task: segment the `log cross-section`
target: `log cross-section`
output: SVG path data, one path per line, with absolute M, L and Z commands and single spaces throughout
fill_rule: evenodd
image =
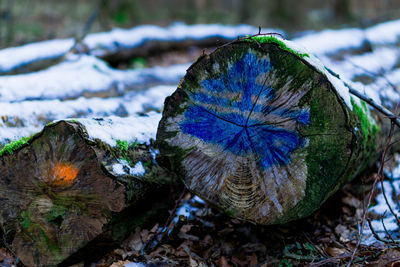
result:
M 268 36 L 242 40 L 222 47 L 209 55 L 205 55 L 190 67 L 174 94 L 166 100 L 162 119 L 159 125 L 157 140 L 160 150 L 159 162 L 179 174 L 189 189 L 232 216 L 263 224 L 282 223 L 309 215 L 314 211 L 335 191 L 365 165 L 374 149 L 374 139 L 377 128 L 374 121 L 358 99 L 352 99 L 344 83 L 325 69 L 317 59 L 298 48 L 288 41 Z
M 134 120 L 127 119 L 127 124 L 117 123 L 113 126 L 113 121 L 83 119 L 79 121 L 62 121 L 46 126 L 43 131 L 37 134 L 14 151 L 8 149 L 0 158 L 0 229 L 5 240 L 26 266 L 52 266 L 60 263 L 95 240 L 99 243 L 107 241 L 120 241 L 138 225 L 142 225 L 152 216 L 166 214 L 170 179 L 154 161 L 154 152 L 143 124 L 154 120 L 157 126 L 159 115 L 151 117 L 139 117 Z M 119 130 L 123 130 L 122 134 L 130 135 L 129 129 L 137 131 L 136 139 L 134 133 L 129 140 L 114 140 L 111 135 Z M 148 131 L 155 133 L 155 128 Z

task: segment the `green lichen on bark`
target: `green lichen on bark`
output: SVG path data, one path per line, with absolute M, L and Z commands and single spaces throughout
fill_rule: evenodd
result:
M 370 116 L 369 111 L 369 109 L 365 101 L 361 100 L 360 99 L 361 106 L 357 104 L 357 103 L 352 96 L 351 99 L 351 103 L 353 107 L 353 109 L 355 113 L 358 117 L 359 118 L 362 131 L 364 137 L 363 144 L 364 148 L 367 148 L 367 143 L 371 140 L 375 139 L 376 135 L 379 130 L 379 128 Z

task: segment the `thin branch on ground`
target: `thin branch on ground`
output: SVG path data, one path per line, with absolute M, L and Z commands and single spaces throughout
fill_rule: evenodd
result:
M 261 33 L 261 27 L 259 27 L 259 31 L 257 34 L 251 35 L 250 36 L 240 37 L 238 36 L 236 40 L 229 42 L 217 47 L 215 50 L 216 51 L 224 47 L 232 44 L 236 42 L 245 40 L 249 40 L 249 39 L 254 41 L 259 45 L 260 45 L 258 41 L 257 43 L 257 40 L 253 39 L 254 37 L 271 35 L 271 36 L 274 35 L 280 36 L 282 39 L 286 39 L 281 33 L 275 32 Z
M 391 240 L 385 238 L 381 238 L 377 233 L 373 227 L 370 219 L 368 217 L 367 220 L 369 227 L 370 228 L 373 235 L 375 239 L 382 242 L 386 244 L 389 244 L 398 246 L 399 243 L 400 245 L 400 240 L 394 240 L 392 237 Z M 382 215 L 382 217 L 381 220 L 383 217 Z M 382 222 L 383 224 L 383 221 Z
M 350 259 L 346 267 L 350 267 L 354 259 L 362 240 L 362 237 L 368 212 L 368 208 L 371 204 L 372 200 L 378 181 L 383 179 L 383 171 L 386 155 L 389 149 L 391 142 L 391 140 L 393 136 L 396 123 L 396 120 L 398 120 L 397 116 L 395 116 L 391 118 L 391 126 L 388 138 L 387 138 L 385 147 L 384 148 L 381 158 L 381 163 L 379 167 L 370 193 L 369 194 L 368 201 L 363 213 L 361 224 L 359 237 L 357 240 L 357 242 Z
M 97 4 L 95 9 L 92 12 L 90 16 L 86 22 L 83 27 L 82 32 L 75 37 L 74 44 L 71 48 L 70 51 L 76 51 L 80 54 L 85 47 L 82 42 L 89 32 L 92 26 L 98 17 L 102 8 L 103 8 L 106 2 L 106 0 L 99 0 Z M 84 46 L 82 47 L 79 46 Z
M 393 179 L 394 181 L 393 177 L 392 177 L 388 179 L 388 183 L 390 184 L 392 190 L 392 194 L 393 196 L 397 196 L 398 194 L 396 189 L 394 185 L 393 184 Z M 395 202 L 398 210 L 400 210 L 400 203 L 397 197 L 394 197 L 392 198 Z M 399 226 L 400 228 L 400 225 Z
M 185 187 L 177 200 L 175 201 L 175 205 L 164 225 L 162 228 L 158 229 L 142 248 L 140 254 L 143 256 L 150 248 L 154 250 L 154 241 L 157 241 L 157 243 L 163 239 L 168 231 L 167 230 L 167 226 L 171 224 L 172 221 L 176 214 L 177 209 L 180 203 L 187 191 Z
M 383 182 L 383 179 L 381 179 L 381 187 L 383 188 L 381 188 L 386 204 L 387 205 L 389 209 L 392 214 L 396 219 L 397 224 L 400 226 L 400 220 L 398 216 L 394 211 L 389 202 L 386 195 Z
M 386 234 L 393 243 L 395 243 L 395 241 L 392 236 L 387 229 L 385 223 L 384 224 L 384 219 L 386 212 L 385 210 L 385 212 L 381 218 L 381 222 L 384 230 Z
M 384 115 L 392 121 L 399 127 L 400 127 L 400 121 L 399 117 L 386 108 L 381 105 L 377 103 L 371 98 L 355 89 L 349 84 L 344 81 L 343 80 L 344 85 L 349 89 L 349 93 L 355 96 L 369 104 L 371 106 L 375 108 L 376 110 Z M 326 70 L 332 75 L 340 79 L 340 76 L 329 68 L 325 67 Z

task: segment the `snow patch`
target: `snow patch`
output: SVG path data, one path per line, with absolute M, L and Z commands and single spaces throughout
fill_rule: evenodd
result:
M 76 121 L 80 123 L 85 127 L 89 137 L 91 140 L 99 139 L 113 147 L 117 146 L 117 140 L 126 140 L 130 144 L 136 142 L 149 145 L 151 139 L 155 140 L 158 124 L 161 118 L 161 113 L 151 112 L 146 116 L 134 116 L 123 118 L 114 116 L 98 119 L 76 119 Z
M 355 29 L 329 30 L 324 30 L 318 33 L 314 33 L 301 37 L 295 39 L 296 43 L 297 43 L 305 47 L 313 53 L 318 54 L 327 54 L 331 53 L 336 52 L 342 49 L 356 48 L 360 47 L 365 39 L 365 35 L 363 30 L 354 28 Z
M 357 76 L 364 75 L 375 75 L 379 76 L 381 73 L 385 73 L 393 69 L 396 65 L 400 57 L 400 51 L 398 48 L 390 47 L 380 47 L 375 49 L 371 52 L 365 53 L 361 55 L 351 55 L 345 56 L 343 60 L 339 61 L 330 60 L 329 58 L 325 57 L 320 58 L 323 63 L 328 67 L 335 70 L 342 77 L 349 79 L 353 79 Z
M 123 266 L 128 267 L 145 267 L 147 266 L 143 263 L 137 262 L 129 262 L 131 263 L 127 263 Z
M 383 188 L 388 201 L 387 205 L 385 198 L 382 191 L 382 185 L 379 181 L 377 185 L 377 190 L 380 192 L 375 199 L 376 205 L 369 208 L 369 212 L 372 212 L 378 215 L 383 217 L 383 219 L 375 219 L 371 221 L 372 227 L 379 237 L 383 239 L 387 239 L 386 230 L 393 235 L 397 235 L 399 230 L 399 226 L 395 217 L 388 208 L 388 204 L 391 206 L 394 213 L 398 216 L 400 216 L 400 207 L 398 201 L 395 201 L 395 198 L 398 198 L 400 191 L 400 180 L 398 179 L 400 175 L 400 158 L 398 154 L 395 154 L 394 157 L 396 161 L 397 165 L 391 170 L 385 167 L 384 170 L 386 176 L 390 177 L 390 180 L 383 181 Z M 373 235 L 371 230 L 368 225 L 364 231 L 364 237 L 363 243 L 368 245 L 373 243 L 377 241 Z M 398 239 L 397 236 L 393 238 Z
M 141 161 L 137 162 L 133 168 L 130 166 L 128 162 L 124 159 L 120 159 L 119 158 L 118 163 L 114 163 L 112 166 L 112 172 L 117 175 L 123 175 L 140 176 L 144 176 L 145 172 L 145 169 L 142 162 Z

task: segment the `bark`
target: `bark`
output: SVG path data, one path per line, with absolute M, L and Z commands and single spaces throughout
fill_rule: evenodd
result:
M 290 42 L 272 37 L 259 37 L 252 40 L 237 41 L 201 58 L 190 67 L 174 94 L 166 100 L 163 115 L 157 134 L 157 140 L 160 151 L 159 162 L 179 175 L 190 190 L 231 216 L 262 224 L 272 224 L 283 223 L 310 215 L 332 194 L 364 168 L 376 156 L 376 148 L 386 138 L 385 134 L 376 135 L 380 127 L 384 131 L 387 127 L 380 117 L 375 121 L 365 103 L 351 97 L 345 84 L 322 66 L 319 61 Z
M 136 118 L 136 124 L 124 125 L 122 118 L 119 122 L 83 119 L 79 121 L 60 121 L 47 126 L 39 133 L 28 139 L 23 139 L 5 147 L 0 153 L 0 168 L 2 174 L 0 178 L 0 229 L 3 234 L 5 242 L 13 249 L 19 259 L 27 266 L 51 266 L 66 262 L 73 263 L 82 250 L 93 251 L 84 257 L 92 256 L 120 241 L 138 225 L 144 225 L 153 219 L 167 214 L 169 202 L 170 178 L 154 161 L 154 150 L 149 139 L 145 139 L 147 129 L 141 130 L 152 117 Z M 121 129 L 134 128 L 139 129 L 132 140 L 113 140 L 114 127 Z

